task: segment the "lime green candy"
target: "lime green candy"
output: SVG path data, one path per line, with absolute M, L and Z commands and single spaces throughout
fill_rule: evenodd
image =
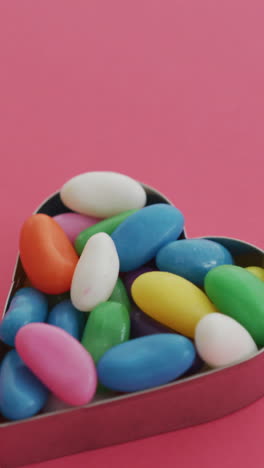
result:
M 109 301 L 117 302 L 123 304 L 127 309 L 129 313 L 131 309 L 131 304 L 125 287 L 123 282 L 120 277 L 119 277 L 115 286 L 111 296 L 110 295 Z
M 247 329 L 258 346 L 264 346 L 264 282 L 245 269 L 237 266 L 229 265 L 224 265 L 215 268 L 208 272 L 205 278 L 205 290 L 208 296 L 218 309 L 221 312 L 233 318 Z
M 117 215 L 106 219 L 95 224 L 81 232 L 77 237 L 75 241 L 75 249 L 80 256 L 88 240 L 95 234 L 100 232 L 104 232 L 111 235 L 116 228 L 127 218 L 134 213 L 139 211 L 135 209 L 133 210 L 129 210 L 121 213 Z
M 123 305 L 116 302 L 108 301 L 100 304 L 92 310 L 87 321 L 84 331 L 81 343 L 91 355 L 96 364 L 105 352 L 114 346 L 128 340 L 130 332 L 130 320 L 127 308 Z

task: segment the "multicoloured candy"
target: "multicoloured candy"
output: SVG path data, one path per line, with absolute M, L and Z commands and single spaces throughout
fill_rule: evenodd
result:
M 193 338 L 196 326 L 203 316 L 216 311 L 215 307 L 204 293 L 196 286 L 186 279 L 171 273 L 157 271 L 143 274 L 136 279 L 132 286 L 132 297 L 139 308 L 152 318 L 166 326 L 186 336 Z
M 183 229 L 184 219 L 182 213 L 177 208 L 167 204 L 160 203 L 145 207 L 127 218 L 111 235 L 116 247 L 120 262 L 120 272 L 127 272 L 139 268 L 155 257 L 160 248 L 175 239 L 179 237 Z
M 223 265 L 211 270 L 207 275 L 205 279 L 205 290 L 208 296 L 215 305 L 219 311 L 231 317 L 241 324 L 250 334 L 258 346 L 264 346 L 264 286 L 263 281 L 253 275 L 245 269 L 241 267 L 233 265 Z
M 181 379 L 210 368 L 229 366 L 253 356 L 264 343 L 264 268 L 253 264 L 245 268 L 236 265 L 239 251 L 229 251 L 220 241 L 203 239 L 184 239 L 184 216 L 178 208 L 162 202 L 154 194 L 147 195 L 143 185 L 122 174 L 103 172 L 91 172 L 74 177 L 63 186 L 60 195 L 66 209 L 52 218 L 46 214 L 33 214 L 23 224 L 20 236 L 20 257 L 26 276 L 21 283 L 28 286 L 16 291 L 10 301 L 8 310 L 0 323 L 0 337 L 7 345 L 16 347 L 5 355 L 0 368 L 0 412 L 5 418 L 13 420 L 30 417 L 37 413 L 86 404 L 108 397 L 109 392 L 133 392 L 148 389 Z

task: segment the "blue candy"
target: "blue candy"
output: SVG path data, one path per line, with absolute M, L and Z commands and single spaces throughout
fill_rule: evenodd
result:
M 71 335 L 80 341 L 82 334 L 85 325 L 86 317 L 85 313 L 81 312 L 75 308 L 72 304 L 70 300 L 65 300 L 55 306 L 51 311 L 48 318 L 48 323 L 56 326 L 63 329 Z
M 167 204 L 155 204 L 143 208 L 130 216 L 118 226 L 111 236 L 115 244 L 119 256 L 120 264 L 120 271 L 125 272 L 138 268 L 154 258 L 160 248 L 172 241 L 177 239 L 183 230 L 184 220 L 182 213 L 176 208 Z
M 45 295 L 36 289 L 28 287 L 29 288 L 23 288 L 16 292 L 12 299 L 8 310 L 0 324 L 0 339 L 10 346 L 14 346 L 15 342 L 15 337 L 19 329 L 25 325 L 34 322 L 43 322 L 46 320 L 48 312 L 48 302 Z
M 211 269 L 224 264 L 233 264 L 234 262 L 230 253 L 225 247 L 218 243 L 207 239 L 190 239 L 186 240 L 179 240 L 170 243 L 162 248 L 158 253 L 156 259 L 156 264 L 159 270 L 176 274 L 199 286 L 203 286 L 205 276 Z
M 17 420 L 31 417 L 39 412 L 46 403 L 49 393 L 47 389 L 31 372 L 25 365 L 15 350 L 11 350 L 5 357 L 2 362 L 0 370 L 0 411 L 5 418 L 12 420 Z
M 185 373 L 193 365 L 196 355 L 195 348 L 191 341 L 186 337 L 176 334 L 157 334 L 142 337 L 131 340 L 116 346 L 107 351 L 99 361 L 97 366 L 98 376 L 101 383 L 106 387 L 110 389 L 125 392 L 139 391 L 165 384 L 175 379 Z

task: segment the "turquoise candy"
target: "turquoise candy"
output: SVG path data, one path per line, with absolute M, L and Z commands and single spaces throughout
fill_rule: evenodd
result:
M 39 412 L 46 403 L 49 393 L 45 386 L 37 379 L 25 365 L 15 350 L 11 350 L 5 357 L 2 362 L 0 370 L 0 413 L 6 418 L 12 420 L 18 420 L 31 417 Z
M 134 339 L 118 345 L 107 351 L 98 362 L 97 369 L 100 382 L 109 389 L 124 392 L 130 392 L 143 390 L 165 384 L 183 375 L 193 364 L 195 360 L 196 354 L 194 346 L 189 338 L 176 334 L 155 334 Z
M 0 339 L 7 344 L 14 347 L 15 337 L 19 329 L 25 325 L 34 322 L 43 322 L 46 320 L 48 312 L 48 302 L 46 296 L 39 291 L 33 288 L 27 287 L 28 288 L 23 288 L 17 291 L 12 299 L 7 312 L 0 323 Z
M 48 318 L 48 323 L 56 326 L 63 329 L 78 340 L 80 340 L 82 335 L 85 324 L 86 318 L 86 314 L 78 310 L 72 305 L 71 300 L 65 300 L 60 303 L 56 305 L 51 311 Z
M 179 237 L 183 229 L 184 221 L 183 215 L 177 208 L 170 205 L 161 203 L 162 204 L 154 204 L 143 208 L 130 216 L 118 226 L 111 236 L 115 244 L 120 262 L 120 272 L 127 272 L 136 269 L 140 267 L 155 257 L 160 248 Z
M 218 243 L 207 239 L 190 239 L 186 240 L 178 240 L 170 243 L 163 247 L 158 253 L 156 259 L 156 264 L 159 270 L 176 274 L 186 279 L 200 287 L 203 286 L 205 275 L 212 269 L 218 266 L 226 264 L 233 264 L 234 262 L 230 253 L 225 247 Z

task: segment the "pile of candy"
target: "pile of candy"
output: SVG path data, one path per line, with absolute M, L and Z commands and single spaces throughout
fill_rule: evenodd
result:
M 0 339 L 10 347 L 1 364 L 0 373 L 0 412 L 4 418 L 14 420 L 26 418 L 51 409 L 54 398 L 58 405 L 86 405 L 103 392 L 132 392 L 153 388 L 196 373 L 204 369 L 228 366 L 250 357 L 264 344 L 264 269 L 256 266 L 245 268 L 235 265 L 231 253 L 220 243 L 205 239 L 183 239 L 184 217 L 177 208 L 164 202 L 146 206 L 147 196 L 142 185 L 125 175 L 108 172 L 91 172 L 74 177 L 61 188 L 60 196 L 67 212 L 51 217 L 45 214 L 34 214 L 26 220 L 21 230 L 19 247 L 21 261 L 27 277 L 27 286 L 17 291 L 11 300 L 8 310 L 0 324 Z

